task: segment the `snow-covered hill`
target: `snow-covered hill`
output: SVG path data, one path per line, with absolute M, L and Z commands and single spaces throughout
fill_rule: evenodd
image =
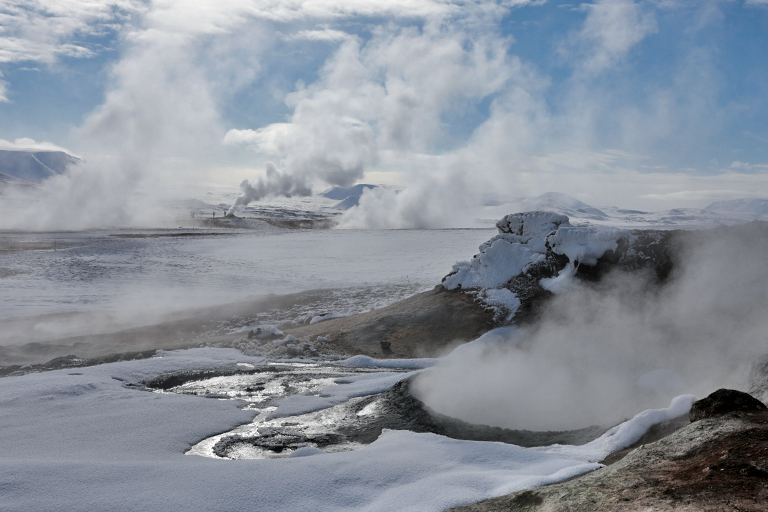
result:
M 377 186 L 368 184 L 359 184 L 349 188 L 334 187 L 320 194 L 321 196 L 338 201 L 344 200 L 352 196 L 359 198 L 365 189 L 373 189 Z
M 80 159 L 62 151 L 24 150 L 0 150 L 0 174 L 10 176 L 29 183 L 39 183 L 52 176 L 64 173 L 69 165 L 79 163 Z M 3 179 L 0 175 L 0 181 L 11 182 L 14 180 Z
M 698 228 L 737 224 L 754 220 L 768 220 L 768 199 L 741 199 L 713 203 L 704 208 L 681 208 L 652 212 L 627 209 L 615 206 L 605 206 L 595 207 L 563 193 L 549 192 L 539 196 L 496 201 L 476 212 L 478 218 L 491 220 L 515 212 L 546 211 L 566 215 L 573 225 L 599 225 L 632 228 Z

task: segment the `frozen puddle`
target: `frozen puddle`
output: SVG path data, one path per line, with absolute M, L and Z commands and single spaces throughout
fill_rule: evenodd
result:
M 162 376 L 146 384 L 155 392 L 188 394 L 217 399 L 230 399 L 244 402 L 243 408 L 258 411 L 254 420 L 231 431 L 207 438 L 193 446 L 186 454 L 225 459 L 258 459 L 310 455 L 314 453 L 348 451 L 361 448 L 377 439 L 387 422 L 377 421 L 386 412 L 377 406 L 376 395 L 414 372 L 387 369 L 346 367 L 325 363 L 271 363 L 261 366 L 240 363 L 214 372 L 185 372 Z

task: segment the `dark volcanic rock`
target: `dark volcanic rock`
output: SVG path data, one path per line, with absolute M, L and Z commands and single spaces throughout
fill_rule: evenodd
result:
M 768 413 L 746 415 L 742 418 L 728 416 L 691 423 L 666 438 L 639 448 L 617 463 L 571 480 L 490 499 L 476 504 L 454 508 L 450 512 L 604 512 L 693 511 L 717 512 L 724 511 L 768 511 Z
M 748 394 L 740 391 L 728 389 L 719 389 L 703 399 L 696 401 L 693 405 L 690 412 L 690 421 L 692 422 L 703 419 L 710 418 L 716 418 L 732 412 L 751 413 L 758 413 L 768 411 L 768 408 L 760 401 Z

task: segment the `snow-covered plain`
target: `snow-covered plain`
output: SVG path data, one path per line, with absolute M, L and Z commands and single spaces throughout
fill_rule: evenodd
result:
M 198 510 L 329 511 L 348 510 L 435 511 L 526 488 L 559 481 L 600 467 L 595 461 L 634 442 L 652 424 L 687 412 L 693 397 L 678 397 L 669 409 L 646 411 L 586 446 L 527 449 L 501 443 L 460 441 L 432 434 L 418 434 L 405 431 L 385 431 L 378 440 L 361 450 L 339 453 L 321 453 L 314 450 L 304 456 L 278 459 L 224 461 L 184 454 L 198 440 L 249 421 L 255 412 L 238 409 L 237 402 L 174 394 L 155 394 L 126 385 L 166 372 L 242 363 L 258 364 L 262 361 L 231 349 L 198 349 L 160 353 L 157 358 L 6 378 L 0 387 L 0 489 L 2 510 Z
M 178 308 L 234 302 L 248 295 L 292 293 L 313 289 L 356 287 L 375 285 L 386 294 L 386 285 L 413 286 L 413 293 L 434 287 L 456 261 L 468 258 L 493 230 L 488 229 L 359 231 L 355 230 L 296 230 L 276 228 L 265 223 L 259 230 L 197 229 L 95 231 L 71 233 L 7 233 L 0 235 L 0 241 L 23 249 L 0 252 L 0 271 L 4 292 L 0 301 L 0 319 L 41 314 L 94 309 L 115 309 L 134 310 L 171 307 Z M 196 236 L 177 236 L 191 232 Z

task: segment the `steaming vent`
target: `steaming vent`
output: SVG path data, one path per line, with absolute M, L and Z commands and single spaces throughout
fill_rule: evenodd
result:
M 615 424 L 642 409 L 665 407 L 673 397 L 687 393 L 702 397 L 721 387 L 747 389 L 758 385 L 748 379 L 754 362 L 760 360 L 766 351 L 764 332 L 768 332 L 768 268 L 762 258 L 768 251 L 768 223 L 757 221 L 748 224 L 702 231 L 637 231 L 589 226 L 572 226 L 566 216 L 548 212 L 530 212 L 507 215 L 496 224 L 500 233 L 481 245 L 474 259 L 456 264 L 443 281 L 444 288 L 471 294 L 482 304 L 494 310 L 497 328 L 476 341 L 460 347 L 434 369 L 417 377 L 413 393 L 437 412 L 468 421 L 513 429 L 563 430 Z

